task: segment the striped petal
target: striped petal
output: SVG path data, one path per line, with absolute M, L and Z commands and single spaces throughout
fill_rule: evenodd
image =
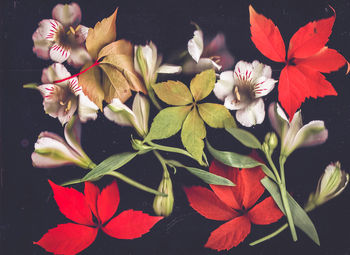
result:
M 80 85 L 78 83 L 78 79 L 75 77 L 74 77 L 70 79 L 68 85 L 71 90 L 75 96 L 77 96 L 82 93 L 82 89 Z
M 62 24 L 57 21 L 53 19 L 44 19 L 39 23 L 39 27 L 37 29 L 35 33 L 38 33 L 37 38 L 41 38 L 50 41 L 55 41 L 57 35 L 63 28 Z
M 42 76 L 41 79 L 43 83 L 48 83 L 52 84 L 55 82 L 54 81 L 63 79 L 71 76 L 71 75 L 68 71 L 63 64 L 57 63 L 55 63 L 53 64 L 47 68 L 44 68 L 42 72 Z M 65 81 L 63 82 L 57 83 L 55 84 L 62 85 L 68 85 L 69 81 Z
M 66 48 L 57 43 L 56 43 L 51 47 L 50 52 L 50 57 L 53 61 L 61 63 L 67 60 L 71 53 L 69 48 Z

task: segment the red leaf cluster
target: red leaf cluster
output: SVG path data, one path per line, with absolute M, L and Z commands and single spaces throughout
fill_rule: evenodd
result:
M 190 203 L 190 206 L 200 214 L 208 219 L 227 222 L 212 232 L 205 246 L 206 247 L 217 250 L 228 250 L 236 246 L 243 241 L 250 232 L 251 224 L 266 225 L 278 221 L 283 215 L 276 205 L 271 196 L 261 202 L 255 205 L 258 200 L 263 194 L 265 190 L 260 181 L 265 175 L 260 167 L 245 169 L 240 169 L 227 166 L 219 162 L 214 160 L 209 168 L 211 173 L 227 178 L 237 185 L 233 187 L 214 185 L 210 185 L 213 191 L 203 187 L 195 186 L 185 189 L 186 194 Z
M 279 30 L 277 26 L 271 20 L 256 12 L 252 6 L 249 6 L 251 30 L 251 39 L 259 51 L 268 58 L 277 62 L 282 62 L 286 64 L 280 74 L 278 90 L 279 92 L 279 100 L 291 119 L 296 111 L 301 105 L 305 99 L 311 97 L 315 98 L 322 97 L 329 95 L 338 95 L 332 85 L 321 73 L 329 73 L 337 70 L 347 63 L 349 73 L 349 64 L 343 56 L 333 49 L 329 49 L 326 45 L 332 32 L 332 28 L 335 20 L 335 14 L 331 17 L 311 22 L 299 29 L 292 37 L 290 41 L 287 56 L 285 45 Z
M 67 254 L 71 255 L 76 254 L 85 249 L 93 243 L 95 239 L 99 229 L 112 237 L 120 239 L 134 239 L 140 237 L 151 229 L 162 217 L 150 216 L 140 211 L 127 210 L 112 218 L 117 210 L 120 199 L 118 187 L 115 181 L 106 187 L 100 192 L 99 188 L 90 182 L 85 183 L 84 195 L 75 189 L 62 187 L 49 181 L 53 191 L 55 200 L 62 214 L 75 223 L 60 224 L 55 228 L 49 230 L 39 241 L 33 243 L 40 246 L 49 252 L 56 254 Z

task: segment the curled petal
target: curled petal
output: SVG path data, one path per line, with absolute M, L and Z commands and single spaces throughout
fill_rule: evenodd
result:
M 236 118 L 243 126 L 250 127 L 257 124 L 261 124 L 264 120 L 265 116 L 264 101 L 260 98 L 256 100 L 255 100 L 244 108 L 237 111 L 236 114 Z
M 52 17 L 60 22 L 66 27 L 72 26 L 74 27 L 78 25 L 81 21 L 81 15 L 82 17 L 80 6 L 76 3 L 72 3 L 68 5 L 68 4 L 62 5 L 64 4 L 58 4 L 53 8 L 52 13 Z
M 157 73 L 165 73 L 170 74 L 177 73 L 181 72 L 182 68 L 181 66 L 172 65 L 168 64 L 164 64 L 162 65 L 158 68 Z
M 200 30 L 196 30 L 195 32 L 194 30 L 194 35 L 192 39 L 188 41 L 188 51 L 189 53 L 196 62 L 198 63 L 199 60 L 202 54 L 204 45 L 203 38 L 203 32 Z
M 78 47 L 78 48 L 71 49 L 69 58 L 67 59 L 68 64 L 76 68 L 83 66 L 86 63 L 92 59 L 86 49 L 82 47 Z
M 280 138 L 282 135 L 282 130 L 289 126 L 289 122 L 283 111 L 279 105 L 280 104 L 275 103 L 271 103 L 268 111 L 270 122 L 275 131 L 279 134 Z
M 234 86 L 233 71 L 225 71 L 220 74 L 220 78 L 216 83 L 214 88 L 213 91 L 216 97 L 220 100 L 224 101 L 227 96 L 232 93 L 233 87 Z
M 328 136 L 328 131 L 325 127 L 323 121 L 317 120 L 316 121 L 312 121 L 309 123 L 303 126 L 297 133 L 294 140 L 294 145 L 296 148 L 299 147 L 305 147 L 317 145 L 324 143 L 327 140 Z
M 135 96 L 132 107 L 132 110 L 136 118 L 137 122 L 146 135 L 148 132 L 148 123 L 149 117 L 150 105 L 148 99 L 144 96 L 139 93 L 138 92 Z
M 59 63 L 55 63 L 53 64 L 47 68 L 44 68 L 42 72 L 42 76 L 41 79 L 43 83 L 47 83 L 52 84 L 54 83 L 54 81 L 63 79 L 71 76 L 71 75 L 68 71 L 63 64 Z M 69 81 L 64 81 L 66 82 L 57 83 L 55 84 L 62 85 L 68 85 L 69 83 Z
M 96 105 L 86 96 L 82 93 L 79 96 L 79 100 L 78 113 L 80 120 L 84 123 L 88 121 L 89 120 L 94 120 L 98 117 L 97 113 L 99 109 L 97 105 Z
M 133 111 L 119 100 L 118 98 L 114 98 L 111 104 L 110 104 L 104 108 L 104 115 L 110 120 L 122 126 L 133 126 L 133 123 L 137 122 L 136 121 L 136 117 Z
M 228 250 L 239 245 L 246 237 L 250 233 L 251 225 L 249 219 L 245 216 L 240 216 L 222 225 L 211 233 L 209 238 L 205 246 L 205 247 L 213 249 L 220 251 L 224 250 Z
M 66 48 L 61 45 L 57 43 L 56 43 L 51 47 L 50 52 L 50 57 L 53 61 L 61 63 L 65 61 L 69 58 L 70 54 L 71 53 L 69 48 Z

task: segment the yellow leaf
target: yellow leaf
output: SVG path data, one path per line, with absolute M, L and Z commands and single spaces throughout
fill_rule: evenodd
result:
M 205 98 L 211 93 L 214 88 L 216 79 L 215 71 L 212 69 L 208 69 L 198 74 L 191 80 L 190 87 L 191 92 L 196 102 L 201 100 Z
M 92 58 L 96 60 L 98 56 L 99 51 L 105 46 L 116 40 L 117 33 L 116 32 L 116 18 L 118 9 L 117 7 L 115 11 L 110 17 L 106 18 L 99 22 L 97 22 L 94 28 L 90 28 L 88 32 L 88 35 L 86 39 L 86 46 L 87 50 Z

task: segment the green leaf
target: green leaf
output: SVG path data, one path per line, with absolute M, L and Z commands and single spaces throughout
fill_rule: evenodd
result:
M 189 153 L 201 164 L 203 164 L 202 159 L 203 150 L 204 148 L 204 144 L 203 140 L 206 135 L 206 131 L 205 126 L 203 121 L 200 117 L 198 113 L 196 108 L 193 109 L 188 115 L 184 122 L 181 134 L 181 139 L 183 144 Z
M 173 166 L 174 166 L 183 168 L 187 170 L 192 174 L 196 176 L 208 184 L 219 185 L 230 186 L 234 186 L 236 185 L 229 180 L 229 179 L 222 177 L 218 175 L 213 174 L 209 172 L 198 168 L 190 167 L 184 165 L 177 161 L 171 160 L 166 161 Z
M 212 91 L 214 89 L 216 78 L 215 72 L 213 69 L 209 69 L 204 71 L 199 74 L 198 74 L 191 80 L 190 87 L 191 92 L 196 102 L 201 100 L 208 96 Z
M 320 245 L 319 238 L 315 227 L 311 220 L 307 214 L 304 210 L 294 199 L 287 191 L 287 196 L 292 215 L 293 219 L 295 225 L 299 228 L 307 235 L 318 245 Z M 261 180 L 261 182 L 271 195 L 282 212 L 285 213 L 285 212 L 280 192 L 278 185 L 267 177 L 266 177 Z
M 181 82 L 179 81 L 173 81 L 169 81 L 155 84 L 152 86 L 155 92 L 160 99 L 166 103 L 170 105 L 185 105 L 189 104 L 193 102 L 193 98 L 191 93 L 187 86 Z
M 259 162 L 248 156 L 239 154 L 232 152 L 216 150 L 210 145 L 208 141 L 206 143 L 209 151 L 214 158 L 226 165 L 239 168 L 251 168 L 262 165 L 263 164 Z
M 259 149 L 261 148 L 261 144 L 257 138 L 254 135 L 247 131 L 243 129 L 233 127 L 230 124 L 225 122 L 225 130 L 229 133 L 240 142 L 245 146 L 251 148 L 255 149 Z
M 164 109 L 160 111 L 154 119 L 151 126 L 150 131 L 145 140 L 148 141 L 159 139 L 163 139 L 168 138 L 177 133 L 181 128 L 186 117 L 190 111 L 192 106 L 178 106 L 176 107 L 169 107 Z
M 82 178 L 82 181 L 87 181 L 95 179 L 103 176 L 115 170 L 120 168 L 126 164 L 134 158 L 138 153 L 139 152 L 123 152 L 125 153 L 116 154 L 110 157 L 103 161 Z
M 198 104 L 198 110 L 201 117 L 210 127 L 215 128 L 224 128 L 224 125 L 225 121 L 232 124 L 235 125 L 235 122 L 232 116 L 225 106 L 219 104 L 209 103 L 205 103 L 201 104 Z

